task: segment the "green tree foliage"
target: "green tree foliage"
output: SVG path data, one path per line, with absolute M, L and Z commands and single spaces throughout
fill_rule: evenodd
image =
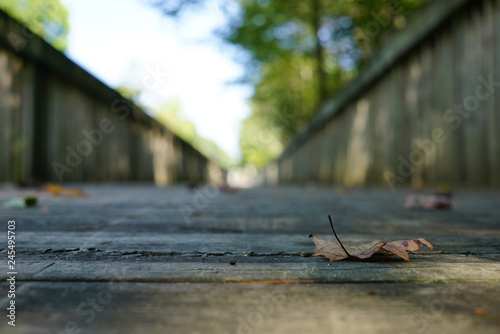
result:
M 389 31 L 405 28 L 407 18 L 419 7 L 430 0 L 304 0 L 300 1 L 280 0 L 220 0 L 218 4 L 237 3 L 241 10 L 230 21 L 230 26 L 218 33 L 227 42 L 249 52 L 251 61 L 246 63 L 248 75 L 243 79 L 256 87 L 251 99 L 252 113 L 243 123 L 240 134 L 240 146 L 242 150 L 244 163 L 250 163 L 260 167 L 278 156 L 290 138 L 309 122 L 325 99 L 339 91 L 355 78 L 369 58 L 384 42 Z M 192 0 L 185 2 L 178 0 L 148 0 L 167 15 L 176 16 L 185 9 L 204 6 L 212 0 Z
M 57 49 L 61 51 L 65 51 L 67 47 L 67 37 L 69 30 L 68 10 L 62 4 L 59 0 L 0 0 L 0 8 L 7 13 L 21 22 L 36 34 L 43 38 Z
M 281 153 L 283 146 L 279 137 L 279 133 L 280 129 L 276 127 L 270 126 L 270 122 L 263 118 L 254 114 L 244 120 L 242 126 L 240 133 L 240 146 L 242 150 L 243 157 L 243 161 L 251 161 L 253 165 L 259 168 L 263 167 L 271 160 Z
M 118 92 L 124 97 L 134 102 L 137 106 L 141 107 L 139 102 L 139 98 L 142 93 L 142 89 L 125 84 L 122 84 L 115 88 L 114 89 Z
M 404 28 L 408 15 L 427 0 L 363 0 L 359 1 L 345 0 L 332 1 L 322 0 L 313 0 L 292 2 L 285 0 L 241 0 L 241 15 L 233 19 L 231 27 L 224 37 L 228 42 L 242 47 L 250 53 L 254 62 L 248 65 L 249 72 L 259 73 L 250 77 L 255 87 L 255 92 L 252 98 L 252 114 L 242 125 L 240 136 L 240 144 L 245 162 L 261 167 L 279 155 L 280 151 L 259 144 L 255 134 L 259 126 L 265 131 L 273 129 L 274 140 L 278 141 L 283 148 L 293 135 L 308 123 L 325 98 L 332 95 L 347 85 L 357 74 L 364 63 L 383 42 L 387 31 Z
M 155 112 L 155 119 L 173 131 L 177 135 L 184 140 L 189 143 L 193 143 L 198 136 L 194 124 L 190 121 L 179 115 L 180 106 L 180 101 L 177 99 L 172 99 L 159 108 Z

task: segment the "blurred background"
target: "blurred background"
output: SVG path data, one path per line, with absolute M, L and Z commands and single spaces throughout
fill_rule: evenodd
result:
M 249 183 L 248 178 L 270 183 L 285 181 L 307 181 L 334 182 L 352 185 L 371 183 L 412 183 L 416 185 L 441 181 L 467 183 L 471 177 L 465 161 L 461 171 L 450 173 L 448 169 L 434 173 L 408 159 L 415 149 L 415 141 L 432 137 L 432 129 L 441 126 L 435 122 L 415 136 L 410 129 L 423 127 L 422 119 L 435 120 L 437 115 L 425 115 L 425 104 L 409 106 L 415 100 L 427 99 L 440 115 L 471 93 L 453 83 L 460 75 L 475 80 L 480 74 L 487 80 L 499 55 L 493 53 L 498 17 L 491 13 L 491 21 L 481 26 L 482 54 L 465 55 L 463 60 L 449 59 L 449 71 L 438 74 L 444 86 L 429 78 L 429 86 L 437 90 L 449 85 L 449 91 L 443 91 L 444 103 L 425 92 L 425 57 L 429 57 L 428 73 L 436 72 L 439 59 L 469 50 L 466 33 L 476 20 L 484 20 L 489 8 L 498 8 L 497 1 L 482 1 L 474 6 L 472 1 L 391 0 L 341 1 L 310 0 L 293 2 L 281 0 L 110 0 L 106 1 L 38 0 L 1 0 L 0 9 L 39 36 L 92 76 L 114 90 L 157 123 L 167 127 L 173 136 L 216 164 L 221 176 L 230 169 L 234 182 Z M 90 172 L 96 165 L 81 153 L 81 166 L 70 166 L 66 160 L 72 152 L 66 146 L 78 153 L 77 145 L 85 138 L 75 127 L 76 138 L 66 133 L 28 154 L 25 141 L 15 144 L 15 139 L 4 138 L 3 157 L 13 161 L 12 166 L 1 169 L 3 181 L 28 182 L 32 179 L 57 181 L 153 179 L 160 184 L 191 179 L 203 179 L 206 172 L 181 176 L 189 163 L 164 168 L 172 159 L 181 160 L 174 139 L 162 138 L 171 141 L 170 148 L 162 148 L 148 142 L 137 148 L 125 145 L 123 136 L 132 137 L 125 128 L 115 144 L 126 149 L 113 160 L 121 163 L 104 173 Z M 2 77 L 14 76 L 4 87 L 23 101 L 22 92 L 15 92 L 15 77 L 21 67 L 32 68 L 20 81 L 53 80 L 59 95 L 72 95 L 61 86 L 79 86 L 83 79 L 77 75 L 68 79 L 74 69 L 61 69 L 37 52 L 31 36 L 21 29 L 16 37 L 4 28 L 4 49 L 7 42 L 12 49 L 4 62 Z M 314 171 L 291 175 L 305 168 L 292 161 L 295 172 L 290 171 L 283 153 L 287 147 L 303 145 L 294 139 L 299 132 L 308 133 L 308 138 L 333 131 L 310 126 L 313 119 L 328 120 L 321 117 L 321 109 L 332 117 L 341 112 L 332 110 L 342 97 L 367 112 L 355 111 L 347 133 L 335 132 L 343 138 L 344 153 L 336 153 L 330 162 L 318 158 L 334 153 L 334 149 L 325 146 L 328 139 L 339 142 L 339 138 L 324 138 L 313 146 L 322 147 L 322 152 L 298 160 L 318 160 Z M 62 113 L 74 112 L 82 102 L 68 101 L 42 106 L 40 95 L 51 95 L 49 91 L 34 87 L 33 102 L 40 110 L 30 117 L 35 123 L 21 126 L 38 142 L 57 126 L 46 120 L 58 117 L 54 110 L 67 103 Z M 356 96 L 347 97 L 346 88 L 359 85 L 358 77 L 367 72 L 371 86 L 382 86 L 374 82 L 384 75 L 390 76 L 394 67 L 401 67 L 396 84 L 381 91 L 398 104 L 398 96 L 403 100 L 400 105 L 384 106 Z M 472 174 L 493 174 L 492 154 L 497 152 L 498 132 L 491 130 L 484 140 L 493 143 L 478 163 L 486 165 Z M 146 145 L 151 152 L 150 173 L 140 171 L 134 163 Z M 393 120 L 395 112 L 410 115 L 404 120 L 380 124 L 371 115 L 377 113 Z M 5 110 L 23 109 L 22 102 L 8 104 L 4 98 L 4 121 L 10 119 Z M 91 132 L 106 114 L 92 117 L 84 128 Z M 472 184 L 490 184 L 499 179 L 493 176 L 486 179 L 472 177 Z M 466 135 L 455 132 L 453 141 L 458 153 Z M 110 95 L 99 99 L 110 109 L 119 106 Z M 477 73 L 463 73 L 463 67 L 479 61 Z M 377 167 L 374 161 L 391 151 L 396 153 Z M 399 156 L 409 163 L 410 176 L 401 175 L 405 164 Z M 391 142 L 384 142 L 380 131 L 391 132 Z M 479 60 L 491 53 L 491 65 Z M 412 119 L 412 111 L 404 108 L 417 109 L 418 120 Z M 438 49 L 442 44 L 448 50 L 444 54 Z M 404 38 L 393 38 L 408 30 Z M 411 87 L 413 77 L 421 81 Z M 378 124 L 375 130 L 364 123 Z M 377 67 L 386 72 L 373 74 Z M 347 103 L 336 109 L 349 109 Z M 49 73 L 59 72 L 54 80 Z M 168 152 L 158 159 L 159 151 Z M 407 26 L 413 20 L 415 29 Z M 423 166 L 434 163 L 427 159 Z M 412 56 L 419 59 L 412 65 Z M 480 122 L 488 123 L 484 116 Z

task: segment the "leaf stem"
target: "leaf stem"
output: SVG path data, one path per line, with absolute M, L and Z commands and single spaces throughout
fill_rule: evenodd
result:
M 342 243 L 339 239 L 334 229 L 331 216 L 329 213 L 328 216 L 332 230 L 337 240 L 342 248 L 346 254 L 350 257 L 350 255 L 345 248 Z

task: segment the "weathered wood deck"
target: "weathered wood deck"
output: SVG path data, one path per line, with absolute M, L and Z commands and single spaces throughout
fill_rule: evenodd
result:
M 157 188 L 147 185 L 92 185 L 81 188 L 89 194 L 88 198 L 56 198 L 49 194 L 38 193 L 40 204 L 34 209 L 1 209 L 0 284 L 0 333 L 346 333 L 498 333 L 500 329 L 500 192 L 484 191 L 457 191 L 453 199 L 454 208 L 449 211 L 401 210 L 406 190 L 391 191 L 384 189 L 345 190 L 330 188 L 285 187 L 248 189 L 233 193 L 214 193 L 204 188 L 194 191 L 184 187 Z M 307 256 L 315 247 L 307 237 L 311 233 L 333 239 L 326 216 L 327 212 L 333 214 L 339 238 L 348 245 L 380 238 L 389 241 L 403 238 L 424 237 L 435 245 L 434 255 L 426 247 L 413 254 L 409 263 L 390 255 L 376 255 L 371 261 L 343 261 L 331 263 L 327 259 Z M 7 220 L 16 219 L 17 254 L 16 327 L 7 326 L 7 296 Z M 0 202 L 13 197 L 37 193 L 33 191 L 0 188 Z M 178 208 L 186 205 L 194 208 L 193 201 L 201 206 L 186 221 Z M 198 191 L 205 192 L 205 201 Z

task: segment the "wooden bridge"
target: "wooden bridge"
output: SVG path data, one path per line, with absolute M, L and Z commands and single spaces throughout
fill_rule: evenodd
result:
M 160 185 L 189 181 L 196 182 L 222 182 L 222 169 L 169 130 L 150 117 L 142 110 L 78 66 L 64 55 L 33 34 L 26 28 L 0 11 L 0 182 L 10 181 L 25 184 L 33 180 L 61 182 L 118 181 L 152 181 Z
M 269 184 L 309 181 L 349 185 L 384 184 L 392 188 L 403 184 L 422 185 L 435 185 L 440 182 L 471 186 L 500 186 L 500 180 L 500 32 L 500 5 L 499 1 L 437 0 L 417 13 L 404 30 L 393 36 L 355 82 L 344 91 L 326 102 L 308 127 L 298 134 L 278 161 L 268 167 L 265 175 Z
M 124 186 L 81 186 L 88 198 L 62 198 L 29 190 L 0 189 L 0 201 L 36 194 L 39 198 L 39 206 L 29 209 L 0 210 L 0 279 L 0 331 L 7 334 L 86 333 L 448 333 L 498 333 L 500 329 L 500 301 L 498 294 L 500 279 L 500 224 L 500 192 L 458 191 L 454 193 L 452 210 L 401 209 L 408 190 L 391 191 L 387 189 L 354 190 L 326 187 L 285 187 L 244 189 L 237 192 L 225 192 L 211 186 L 192 190 L 184 186 L 160 188 L 150 185 Z M 422 237 L 434 244 L 434 254 L 426 248 L 410 255 L 410 263 L 391 255 L 375 255 L 371 260 L 330 262 L 324 258 L 310 256 L 315 246 L 308 237 L 310 233 L 334 240 L 326 216 L 332 213 L 339 238 L 347 245 L 356 245 L 380 238 L 386 241 Z M 8 304 L 7 223 L 15 219 L 16 247 L 16 328 L 8 325 L 6 315 Z
M 0 11 L 0 180 L 27 185 L 32 180 L 66 182 L 86 193 L 86 197 L 61 196 L 38 188 L 0 186 L 0 333 L 361 333 L 499 333 L 500 238 L 499 145 L 499 109 L 500 1 L 451 0 L 434 2 L 410 23 L 407 30 L 395 36 L 369 69 L 344 92 L 326 103 L 316 118 L 293 141 L 281 157 L 260 175 L 268 187 L 237 189 L 224 186 L 221 168 L 51 47 Z M 330 261 L 310 255 L 314 248 L 310 234 L 333 239 L 326 216 L 332 213 L 339 238 L 347 245 L 361 244 L 378 238 L 388 241 L 422 237 L 434 244 L 434 253 L 424 248 L 410 255 L 410 263 L 389 254 L 376 254 L 369 260 Z M 440 181 L 451 186 L 450 206 L 404 208 L 406 196 L 415 192 L 408 186 L 429 186 L 420 192 L 434 193 Z M 26 197 L 38 197 L 35 207 L 20 208 Z

